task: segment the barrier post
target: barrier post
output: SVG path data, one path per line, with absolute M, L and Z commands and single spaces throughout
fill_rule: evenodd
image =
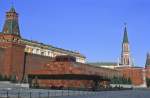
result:
M 9 95 L 7 90 L 6 94 L 7 98 L 9 98 Z
M 39 91 L 39 98 L 41 98 L 41 93 Z
M 20 98 L 20 92 L 18 92 L 18 98 Z
M 49 90 L 48 92 L 48 98 L 50 97 Z
M 62 91 L 62 97 L 63 95 L 63 89 Z
M 68 91 L 67 94 L 69 97 L 69 89 L 66 91 Z
M 31 93 L 32 95 L 31 91 L 29 94 L 30 98 L 32 98 L 32 97 Z

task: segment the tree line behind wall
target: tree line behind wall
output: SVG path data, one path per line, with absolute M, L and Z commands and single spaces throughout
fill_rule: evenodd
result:
M 132 84 L 132 82 L 130 78 L 120 77 L 116 77 L 114 76 L 111 80 L 111 84 Z
M 6 75 L 1 75 L 0 73 L 0 81 L 9 81 L 13 83 L 17 83 L 17 79 L 16 75 L 12 75 L 9 77 Z

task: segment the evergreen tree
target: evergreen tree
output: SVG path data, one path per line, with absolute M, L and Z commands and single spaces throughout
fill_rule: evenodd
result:
M 23 83 L 28 83 L 28 78 L 26 74 L 23 80 Z
M 17 75 L 13 74 L 10 79 L 10 80 L 12 83 L 16 83 L 17 81 L 16 76 Z
M 132 84 L 132 82 L 130 78 L 128 78 L 128 84 Z
M 3 81 L 9 81 L 9 79 L 7 75 L 4 75 L 3 77 Z
M 39 86 L 38 79 L 37 75 L 34 79 L 33 87 L 38 88 Z
M 0 73 L 0 81 L 4 80 L 3 79 L 3 77 Z
M 150 78 L 146 78 L 147 87 L 150 87 Z

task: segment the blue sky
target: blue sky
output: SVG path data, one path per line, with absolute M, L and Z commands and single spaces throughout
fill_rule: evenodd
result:
M 130 43 L 131 53 L 134 60 L 135 65 L 140 66 L 144 66 L 146 58 L 146 54 L 150 49 L 149 38 L 150 40 L 150 0 L 14 0 L 14 5 L 16 10 L 19 14 L 19 20 L 21 33 L 22 37 L 53 45 L 62 48 L 79 51 L 86 56 L 89 62 L 102 62 L 117 61 L 117 58 L 120 57 L 121 51 L 121 45 L 123 36 L 123 32 L 124 22 L 127 22 L 128 34 Z M 11 0 L 0 0 L 0 26 L 1 30 L 4 23 L 5 17 L 5 12 L 8 11 L 11 5 Z

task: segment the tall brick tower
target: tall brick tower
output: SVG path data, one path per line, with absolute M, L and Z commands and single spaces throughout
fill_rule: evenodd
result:
M 14 7 L 10 7 L 12 8 L 7 12 L 6 13 L 6 18 L 2 32 L 0 34 L 0 49 L 1 47 L 4 51 L 3 52 L 3 59 L 2 64 L 0 70 L 1 68 L 1 74 L 6 76 L 9 77 L 14 76 L 20 81 L 22 77 L 23 68 L 24 60 L 24 53 L 25 45 L 21 44 L 21 40 L 19 39 L 21 39 L 19 27 L 18 18 L 18 12 L 17 14 Z
M 145 63 L 146 76 L 148 78 L 150 78 L 150 53 L 147 53 L 146 64 Z
M 121 59 L 120 66 L 132 66 L 132 62 L 130 53 L 130 49 L 129 44 L 128 37 L 126 23 L 124 29 L 124 34 L 123 39 L 122 46 Z
M 146 68 L 150 67 L 150 53 L 147 53 L 147 57 L 145 67 L 148 67 Z

